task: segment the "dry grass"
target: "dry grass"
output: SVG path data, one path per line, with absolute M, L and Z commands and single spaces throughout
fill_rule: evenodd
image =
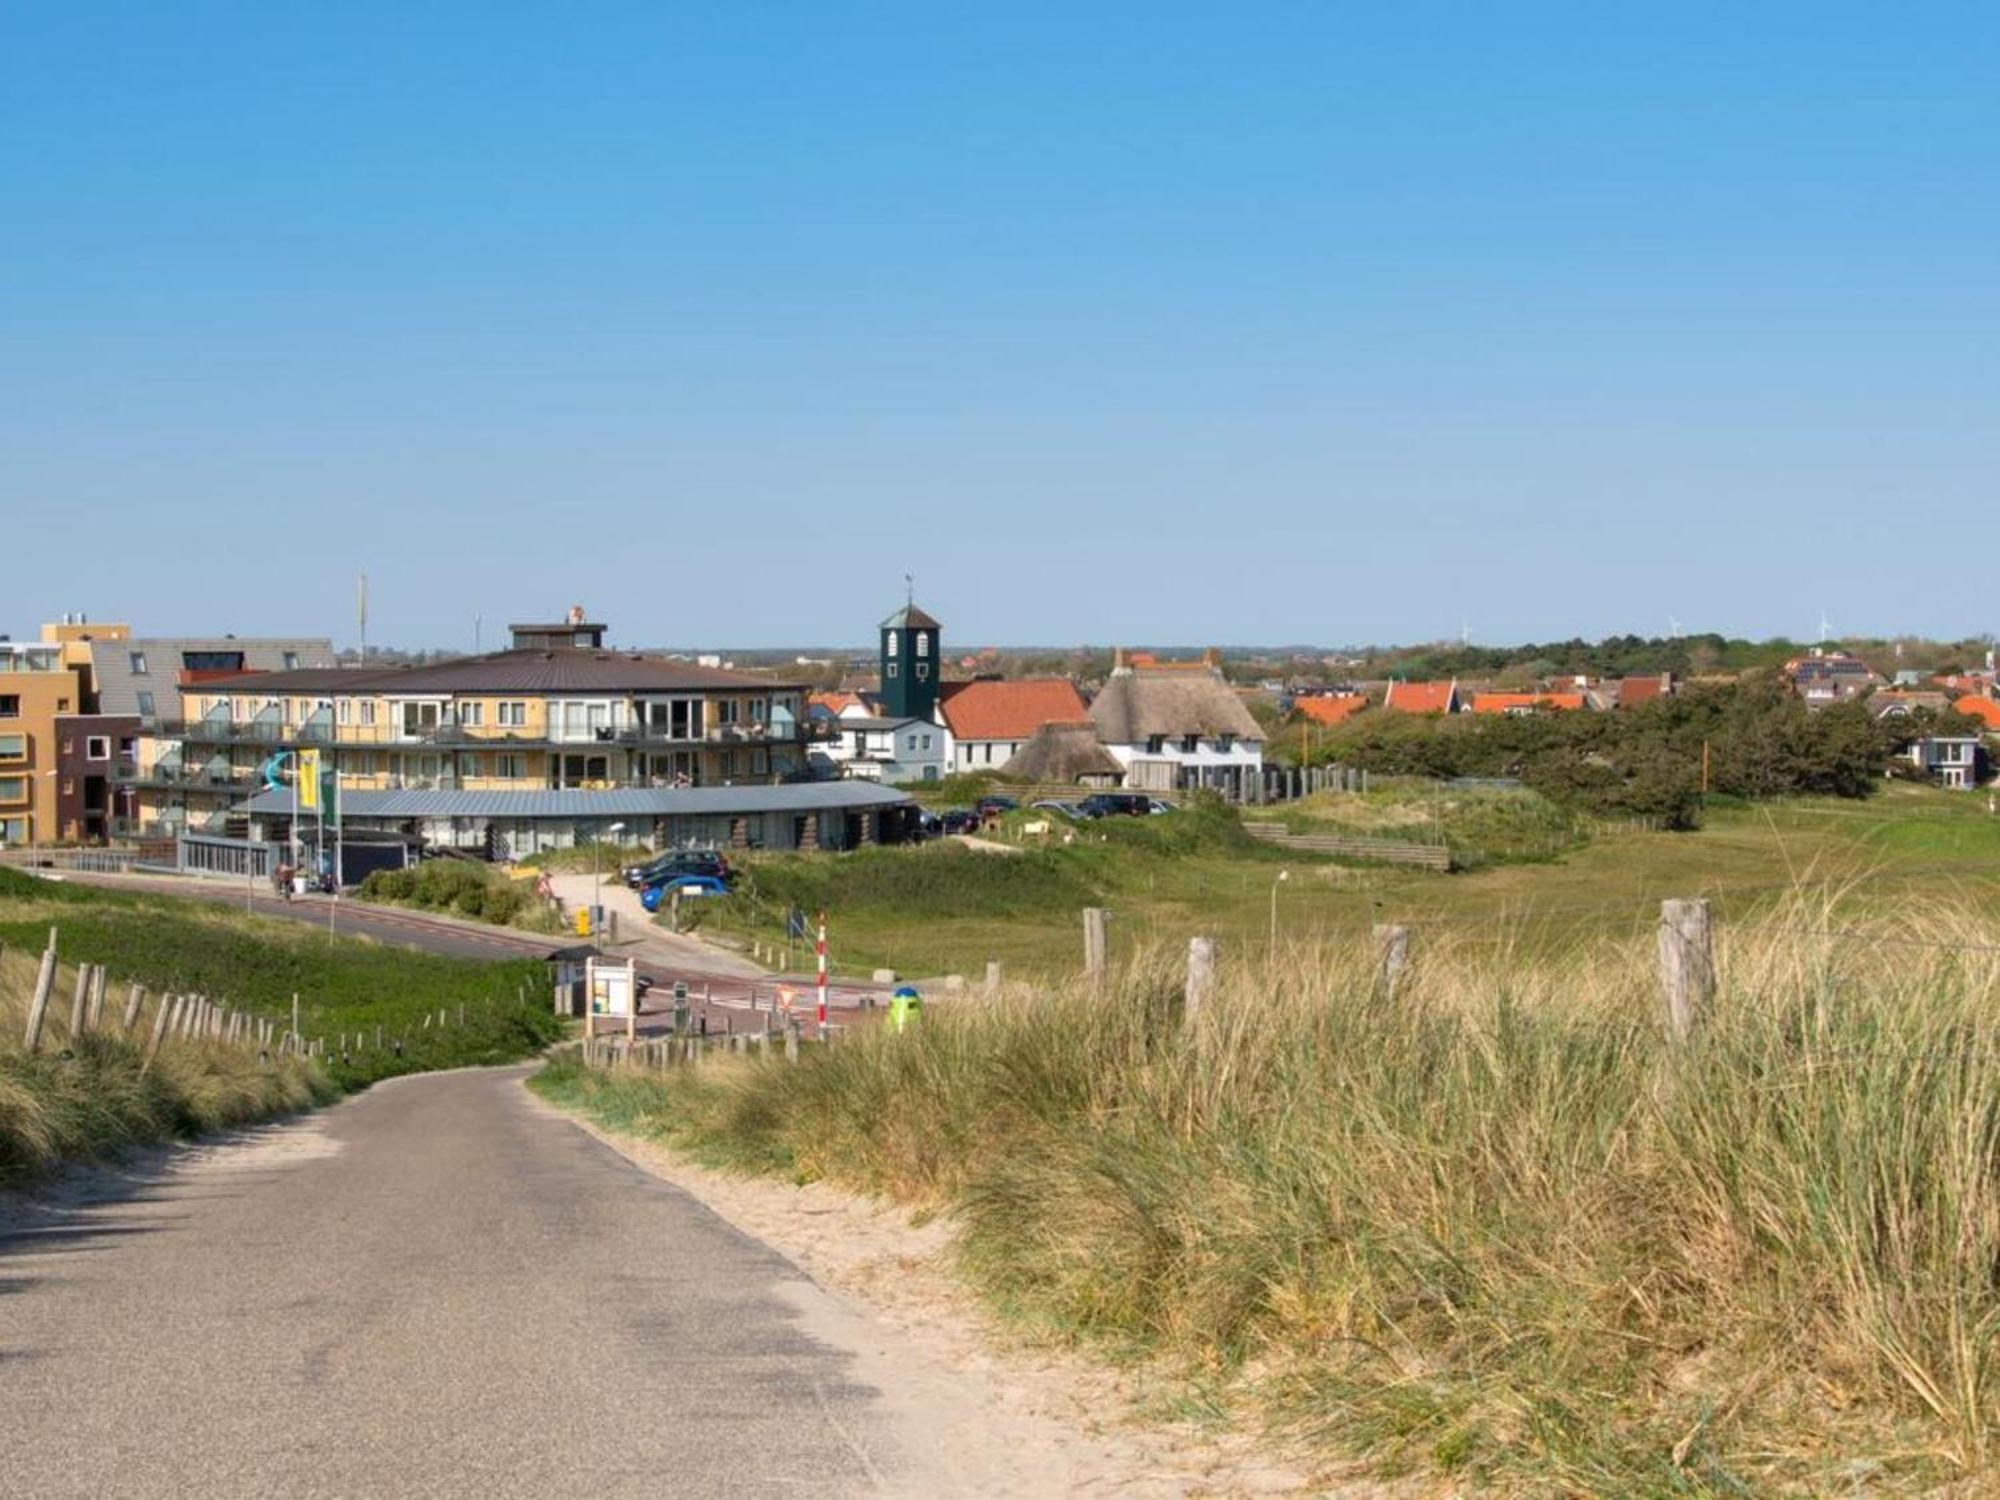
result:
M 151 1069 L 142 1072 L 144 1041 L 156 1000 L 149 1002 L 137 1035 L 125 1038 L 115 1024 L 122 1016 L 122 992 L 107 998 L 107 1030 L 79 1038 L 70 1035 L 68 1021 L 75 974 L 67 965 L 59 971 L 55 1001 L 49 1008 L 40 1050 L 31 1057 L 24 1048 L 25 1022 L 39 964 L 34 955 L 0 953 L 0 1185 L 21 1182 L 60 1162 L 102 1156 L 124 1147 L 200 1133 L 309 1107 L 332 1097 L 336 1090 L 318 1065 L 290 1058 L 261 1062 L 255 1051 L 210 1040 L 165 1042 Z
M 831 1179 L 961 1215 L 965 1270 L 1002 1306 L 1037 1328 L 1175 1362 L 1261 1419 L 1400 1466 L 1453 1471 L 1485 1489 L 1615 1495 L 1918 1490 L 1946 1482 L 1994 1485 L 2000 1284 L 2000 925 L 1972 913 L 1934 911 L 1894 927 L 1857 928 L 1842 901 L 1800 901 L 1720 937 L 1718 1002 L 1696 1038 L 1678 1047 L 1661 1037 L 1649 941 L 1591 938 L 1555 953 L 1502 930 L 1465 930 L 1426 945 L 1393 1004 L 1375 992 L 1367 953 L 1330 945 L 1224 966 L 1221 989 L 1192 1026 L 1183 1022 L 1174 954 L 1143 953 L 1108 983 L 934 1008 L 916 1033 L 868 1035 L 794 1067 L 748 1060 L 658 1082 L 558 1074 L 548 1082 L 615 1120 L 747 1168 Z

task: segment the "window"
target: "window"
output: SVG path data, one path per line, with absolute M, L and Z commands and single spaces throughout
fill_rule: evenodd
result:
M 1216 746 L 1219 751 L 1226 753 L 1232 750 L 1234 745 L 1234 735 L 1224 734 L 1217 737 Z
M 297 653 L 293 651 L 284 651 L 281 658 L 282 662 L 282 669 L 286 671 L 294 671 L 298 669 L 299 661 Z
M 899 644 L 899 637 L 892 632 L 886 636 L 886 645 L 887 655 L 892 658 L 898 656 Z
M 906 736 L 906 750 L 914 752 L 917 747 L 917 737 L 913 734 Z
M 20 817 L 0 818 L 0 842 L 12 844 L 26 841 L 27 819 Z
M 88 736 L 86 740 L 86 759 L 93 761 L 107 761 L 110 757 L 110 739 L 105 736 Z
M 922 748 L 927 751 L 932 748 L 932 736 L 927 733 L 921 736 L 922 744 Z
M 768 752 L 761 748 L 752 752 L 752 770 L 753 774 L 761 775 L 768 774 L 769 766 Z
M 898 664 L 894 661 L 890 661 L 886 666 L 886 675 L 888 679 L 895 679 L 898 674 Z
M 26 802 L 28 795 L 28 779 L 23 776 L 0 777 L 0 803 L 17 803 Z
M 1199 737 L 1195 734 L 1188 734 L 1183 737 L 1181 743 L 1181 749 L 1184 754 L 1195 754 L 1199 748 Z
M 26 736 L 22 734 L 0 734 L 0 760 L 11 759 L 24 759 L 27 753 L 26 744 Z
M 20 716 L 20 695 L 0 695 L 0 718 L 15 718 Z
M 525 727 L 526 721 L 526 702 L 503 702 L 497 705 L 497 722 L 499 726 L 516 728 Z
M 1147 738 L 1146 749 L 1148 754 L 1155 755 L 1163 753 L 1165 740 L 1163 735 L 1154 735 Z
M 148 675 L 147 659 L 143 652 L 136 651 L 128 653 L 130 670 L 133 675 Z
M 344 698 L 336 701 L 336 714 L 337 724 L 346 725 L 350 722 L 350 715 L 351 711 L 350 700 Z
M 724 725 L 738 724 L 742 705 L 737 699 L 723 699 L 718 701 L 718 722 Z
M 131 736 L 124 736 L 119 739 L 119 755 L 122 760 L 130 762 L 136 762 L 136 738 Z
M 136 695 L 138 711 L 143 716 L 149 718 L 153 717 L 155 713 L 154 694 L 149 690 L 139 690 Z
M 493 756 L 494 774 L 498 779 L 517 780 L 524 777 L 524 757 L 514 753 L 504 753 Z
M 927 657 L 929 653 L 930 638 L 928 633 L 920 632 L 915 635 L 916 654 L 920 657 Z
M 377 705 L 373 700 L 364 700 L 359 704 L 360 722 L 363 726 L 373 726 L 376 722 Z
M 470 701 L 458 705 L 459 724 L 469 727 L 483 727 L 485 703 L 478 701 Z
M 927 680 L 929 672 L 929 664 L 926 662 L 919 662 L 916 666 L 916 677 L 920 680 Z

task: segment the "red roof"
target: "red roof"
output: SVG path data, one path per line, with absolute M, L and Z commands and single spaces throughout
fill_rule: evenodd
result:
M 1671 676 L 1627 676 L 1620 682 L 1616 701 L 1620 707 L 1629 707 L 1667 695 L 1671 693 Z
M 1295 700 L 1295 709 L 1303 717 L 1317 724 L 1332 726 L 1340 724 L 1367 706 L 1369 701 L 1364 694 L 1340 694 L 1303 697 Z
M 1475 714 L 1485 714 L 1547 710 L 1573 711 L 1584 709 L 1585 699 L 1583 693 L 1483 692 L 1473 695 L 1472 710 Z
M 983 680 L 946 685 L 941 689 L 940 705 L 946 725 L 958 740 L 1026 741 L 1045 724 L 1087 722 L 1089 710 L 1075 684 L 1064 678 L 1006 680 Z
M 2000 701 L 1977 696 L 1966 696 L 1958 699 L 1951 704 L 1952 711 L 1979 721 L 1988 729 L 2000 729 Z
M 848 707 L 865 706 L 859 695 L 851 692 L 816 692 L 808 697 L 808 708 L 819 708 L 838 718 Z
M 1407 682 L 1393 681 L 1389 684 L 1383 703 L 1384 708 L 1413 713 L 1444 713 L 1454 711 L 1457 695 L 1456 681 Z

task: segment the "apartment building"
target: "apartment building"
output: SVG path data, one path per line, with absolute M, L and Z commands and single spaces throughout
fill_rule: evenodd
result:
M 180 688 L 181 717 L 159 724 L 161 739 L 176 746 L 175 772 L 185 781 L 224 794 L 219 804 L 189 811 L 188 827 L 221 832 L 236 815 L 236 803 L 284 778 L 284 752 L 319 748 L 346 793 L 405 791 L 485 793 L 695 788 L 776 783 L 804 772 L 804 685 L 675 659 L 616 651 L 603 646 L 604 627 L 573 614 L 565 623 L 513 625 L 510 649 L 432 665 L 379 668 L 314 667 L 198 677 Z
M 68 660 L 62 643 L 35 644 L 0 641 L 0 843 L 11 845 L 53 841 L 61 836 L 58 814 L 59 781 L 58 720 L 83 708 L 86 685 L 85 669 Z

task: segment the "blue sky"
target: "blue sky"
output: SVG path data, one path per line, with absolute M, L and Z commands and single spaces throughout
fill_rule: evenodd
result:
M 154 631 L 353 633 L 354 574 L 371 574 L 373 640 L 470 646 L 473 628 L 584 602 L 628 643 L 864 641 L 910 573 L 955 642 L 1040 642 L 1506 640 L 1666 628 L 1810 635 L 1824 609 L 1839 630 L 1957 634 L 2000 628 L 1977 559 L 1999 544 L 2000 14 L 1989 5 L 1180 5 L 13 5 L 0 15 L 0 507 L 10 559 L 2 631 L 78 608 Z

